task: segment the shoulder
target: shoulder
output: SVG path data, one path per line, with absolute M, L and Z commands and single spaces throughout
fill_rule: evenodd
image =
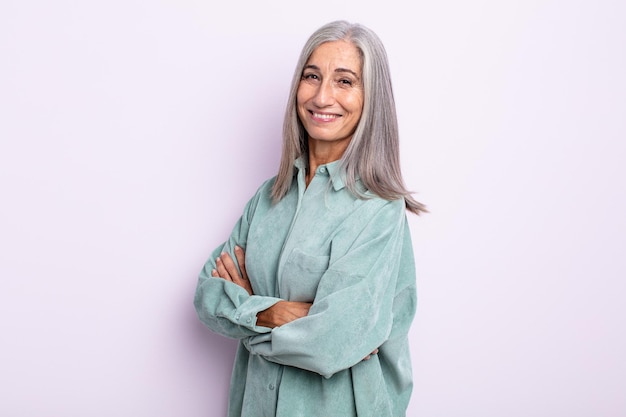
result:
M 271 198 L 272 189 L 276 180 L 276 176 L 275 176 L 268 179 L 264 180 L 261 184 L 257 189 L 253 196 L 253 199 L 264 199 Z
M 382 215 L 404 216 L 406 207 L 404 198 L 390 200 L 382 198 L 368 191 L 365 194 L 363 198 L 359 198 L 362 208 L 375 216 Z
M 270 177 L 272 178 L 267 179 L 262 183 L 257 192 L 262 192 L 265 194 L 271 194 L 271 191 L 276 181 L 277 176 Z
M 272 191 L 277 178 L 278 177 L 274 176 L 268 179 L 267 179 L 260 185 L 255 194 L 255 195 L 261 202 L 272 205 L 271 204 L 273 200 Z
M 276 178 L 275 176 L 264 181 L 258 188 L 254 194 L 247 203 L 244 211 L 244 215 L 249 218 L 252 218 L 259 208 L 263 207 L 270 206 L 272 201 L 272 188 L 275 182 Z
M 375 195 L 367 195 L 359 198 L 354 197 L 351 208 L 346 211 L 343 226 L 348 229 L 353 231 L 362 230 L 366 228 L 370 229 L 381 230 L 387 229 L 394 230 L 401 228 L 406 220 L 406 212 L 404 199 L 387 200 Z
M 402 196 L 398 196 L 398 198 L 391 198 L 383 197 L 366 187 L 360 178 L 356 178 L 358 179 L 352 184 L 348 182 L 345 186 L 344 191 L 350 193 L 355 200 L 360 202 L 356 204 L 362 205 L 365 210 L 378 212 L 380 209 L 384 212 L 393 212 L 404 215 L 406 210 L 406 201 Z
M 375 197 L 371 199 L 377 203 L 372 206 L 372 221 L 379 223 L 387 223 L 390 225 L 397 225 L 404 222 L 406 218 L 405 202 L 403 198 L 392 200 L 387 200 L 379 197 Z

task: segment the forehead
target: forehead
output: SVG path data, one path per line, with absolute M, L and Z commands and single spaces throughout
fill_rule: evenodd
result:
M 330 67 L 331 70 L 340 67 L 350 69 L 356 72 L 360 72 L 362 63 L 361 55 L 358 49 L 352 42 L 342 40 L 336 41 L 326 42 L 318 46 L 312 53 L 307 61 L 307 65 L 314 65 L 320 68 Z

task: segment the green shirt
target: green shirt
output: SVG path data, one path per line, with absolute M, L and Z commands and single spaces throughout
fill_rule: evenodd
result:
M 289 192 L 276 204 L 272 204 L 271 189 L 275 179 L 266 181 L 247 204 L 228 241 L 216 249 L 201 271 L 194 302 L 200 320 L 214 332 L 240 340 L 231 380 L 228 416 L 233 417 L 297 417 L 404 416 L 412 389 L 412 376 L 407 334 L 416 308 L 415 271 L 413 253 L 403 200 L 387 201 L 370 194 L 368 199 L 358 199 L 345 187 L 335 162 L 320 166 L 306 188 L 303 161 L 298 160 L 295 180 Z M 251 297 L 244 289 L 226 280 L 210 277 L 216 258 L 223 250 L 233 257 L 235 244 L 245 249 L 247 270 L 254 293 Z M 280 300 L 313 302 L 308 316 L 273 329 L 256 325 L 256 315 Z M 380 352 L 367 361 L 362 359 L 377 348 Z

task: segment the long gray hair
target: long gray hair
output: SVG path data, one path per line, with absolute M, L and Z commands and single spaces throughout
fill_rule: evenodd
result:
M 387 55 L 382 43 L 376 34 L 364 26 L 343 21 L 336 21 L 324 25 L 311 35 L 303 48 L 294 73 L 287 105 L 283 127 L 283 144 L 281 160 L 277 177 L 271 194 L 276 203 L 288 192 L 293 179 L 294 161 L 302 155 L 308 165 L 308 136 L 297 114 L 297 93 L 304 67 L 314 50 L 323 43 L 342 40 L 348 41 L 354 44 L 360 52 L 362 63 L 362 78 L 364 93 L 364 103 L 361 116 L 353 136 L 340 161 L 340 171 L 344 177 L 345 186 L 358 198 L 368 198 L 356 185 L 358 177 L 367 190 L 383 199 L 392 200 L 404 198 L 407 210 L 417 214 L 426 211 L 425 206 L 415 200 L 405 187 L 400 168 L 398 126 Z

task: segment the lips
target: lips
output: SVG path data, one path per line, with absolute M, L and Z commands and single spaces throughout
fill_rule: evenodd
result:
M 335 120 L 342 116 L 341 115 L 335 114 L 331 114 L 319 113 L 311 111 L 309 111 L 309 112 L 314 120 L 325 122 L 330 122 Z

